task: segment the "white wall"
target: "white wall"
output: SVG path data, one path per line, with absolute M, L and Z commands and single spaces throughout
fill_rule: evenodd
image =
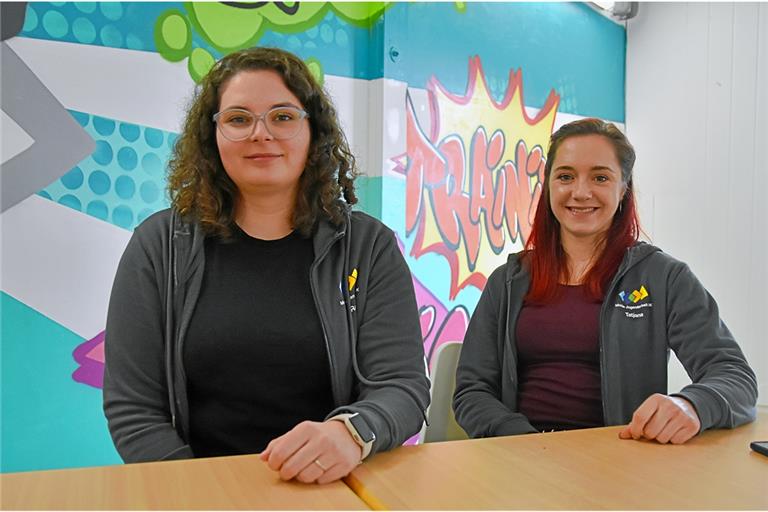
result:
M 639 15 L 627 23 L 626 131 L 638 154 L 635 178 L 639 193 L 641 221 L 652 241 L 667 252 L 688 263 L 720 305 L 721 314 L 742 347 L 758 376 L 761 404 L 768 404 L 768 221 L 768 4 L 752 3 L 641 3 Z M 670 365 L 670 390 L 678 389 L 689 380 L 676 359 Z

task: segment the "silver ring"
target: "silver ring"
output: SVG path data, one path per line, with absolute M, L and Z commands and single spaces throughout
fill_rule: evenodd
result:
M 320 467 L 323 472 L 327 472 L 327 468 L 317 459 L 315 459 L 313 463 Z

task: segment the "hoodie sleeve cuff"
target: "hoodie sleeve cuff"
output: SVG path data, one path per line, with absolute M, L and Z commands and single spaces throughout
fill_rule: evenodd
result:
M 506 420 L 496 425 L 490 429 L 490 435 L 494 437 L 524 434 L 531 433 L 538 433 L 538 430 L 534 428 L 524 416 L 520 415 Z
M 722 400 L 716 392 L 703 388 L 699 385 L 690 385 L 683 388 L 680 392 L 669 395 L 680 397 L 685 399 L 692 404 L 699 418 L 700 424 L 700 432 L 719 426 L 722 422 L 722 411 L 719 405 L 719 401 Z
M 189 445 L 183 445 L 174 450 L 165 456 L 160 460 L 165 461 L 174 460 L 189 459 L 194 458 L 194 455 Z

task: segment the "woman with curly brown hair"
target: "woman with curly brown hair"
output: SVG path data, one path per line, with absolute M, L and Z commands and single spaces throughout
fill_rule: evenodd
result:
M 284 479 L 324 483 L 344 477 L 369 454 L 396 447 L 420 429 L 429 397 L 416 304 L 410 274 L 391 230 L 366 214 L 350 211 L 356 200 L 354 191 L 355 165 L 331 102 L 300 58 L 279 49 L 253 48 L 228 55 L 215 65 L 200 85 L 169 164 L 170 209 L 154 215 L 137 228 L 120 263 L 113 288 L 107 321 L 104 408 L 115 445 L 126 462 L 256 453 Z

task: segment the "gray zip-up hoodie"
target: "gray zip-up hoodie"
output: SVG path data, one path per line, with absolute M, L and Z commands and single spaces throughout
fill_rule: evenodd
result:
M 377 436 L 371 453 L 394 448 L 420 430 L 429 401 L 429 382 L 426 376 L 422 340 L 411 276 L 391 230 L 374 218 L 359 212 L 352 212 L 343 227 L 322 220 L 313 238 L 315 259 L 311 267 L 310 282 L 328 352 L 335 409 L 327 417 L 343 412 L 360 413 Z M 184 340 L 199 295 L 204 269 L 204 235 L 197 225 L 184 222 L 169 209 L 153 215 L 136 229 L 120 262 L 111 294 L 106 330 L 104 392 L 104 410 L 117 451 L 126 462 L 151 461 L 194 457 L 189 444 L 189 415 L 182 355 Z M 353 270 L 357 270 L 353 290 L 344 289 Z
M 711 428 L 732 428 L 755 419 L 757 392 L 756 377 L 730 332 L 719 317 L 717 304 L 686 265 L 649 244 L 639 243 L 628 250 L 622 263 L 608 288 L 600 313 L 600 363 L 604 425 L 628 424 L 636 408 L 653 393 L 667 394 L 667 366 L 670 349 L 674 350 L 693 382 L 675 394 L 690 401 L 698 413 L 702 431 Z M 458 367 L 454 406 L 457 421 L 471 437 L 489 437 L 536 432 L 525 416 L 517 412 L 518 377 L 515 333 L 517 319 L 529 286 L 529 275 L 520 262 L 520 254 L 513 254 L 490 277 L 468 327 Z

